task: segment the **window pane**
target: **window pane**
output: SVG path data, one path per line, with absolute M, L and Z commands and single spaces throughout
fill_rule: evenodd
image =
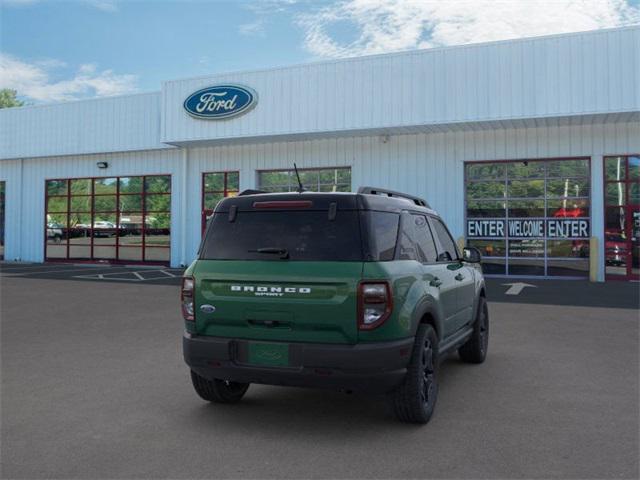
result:
M 208 192 L 209 191 L 224 191 L 224 179 L 225 173 L 208 173 L 204 175 L 204 190 Z
M 569 199 L 565 200 L 547 200 L 547 216 L 557 218 L 565 218 L 588 217 L 590 213 L 589 200 L 585 199 Z
M 534 260 L 528 260 L 513 258 L 509 260 L 508 273 L 509 275 L 540 276 L 544 275 L 544 259 Z
M 119 179 L 120 187 L 120 193 L 141 193 L 143 188 L 143 177 L 122 177 Z
M 587 277 L 589 273 L 589 260 L 570 261 L 566 261 L 553 259 L 548 261 L 547 267 L 548 271 L 547 275 L 554 276 L 584 277 Z
M 47 244 L 55 244 L 55 245 L 64 243 L 65 245 L 67 242 L 68 232 L 60 226 L 53 223 L 48 223 L 46 231 Z
M 481 264 L 483 273 L 487 275 L 506 275 L 506 261 L 503 259 L 497 259 L 488 257 L 490 258 L 483 258 Z
M 142 212 L 142 195 L 124 195 L 120 194 L 120 203 L 119 210 L 129 212 Z
M 98 245 L 94 244 L 93 257 L 97 259 L 111 259 L 116 260 L 116 246 L 110 246 Z
M 625 208 L 621 207 L 615 207 L 611 208 L 607 208 L 605 211 L 605 237 L 610 232 L 618 232 L 616 231 L 624 232 L 626 225 L 626 219 Z
M 544 200 L 511 200 L 508 202 L 509 216 L 511 218 L 521 218 L 540 217 L 544 217 L 545 213 L 544 204 Z
M 238 191 L 239 189 L 239 172 L 229 172 L 227 175 L 227 190 L 233 190 Z
M 171 190 L 171 176 L 147 176 L 145 179 L 145 185 L 146 193 L 169 193 Z
M 628 175 L 630 180 L 640 180 L 640 156 L 632 156 L 628 158 Z
M 90 228 L 91 224 L 91 213 L 71 213 L 69 217 L 69 226 L 72 228 Z
M 351 191 L 351 173 L 350 168 L 342 168 L 330 169 L 311 169 L 299 170 L 300 178 L 306 190 L 313 191 L 331 192 L 338 191 Z M 273 192 L 280 192 L 293 191 L 298 188 L 298 182 L 294 171 L 265 171 L 259 172 L 258 179 L 259 189 L 264 191 Z
M 47 202 L 47 212 L 66 212 L 68 204 L 68 197 L 48 197 Z
M 67 180 L 48 180 L 46 183 L 46 187 L 47 195 L 67 195 Z
M 514 257 L 540 257 L 544 256 L 544 240 L 540 239 L 529 239 L 525 240 L 509 240 L 509 256 Z
M 219 201 L 221 201 L 224 197 L 225 196 L 221 193 L 206 193 L 204 197 L 204 207 L 205 209 L 214 210 Z
M 155 195 L 146 195 L 145 199 L 146 203 L 146 211 L 150 212 L 165 211 L 169 211 L 170 207 L 171 195 L 165 195 L 157 194 Z
M 284 187 L 284 191 L 287 191 L 289 183 L 289 172 L 284 171 L 266 171 L 262 172 L 259 172 L 259 184 L 261 191 L 266 187 Z
M 560 177 L 564 178 L 571 177 L 589 177 L 589 161 L 586 159 L 581 159 L 579 160 L 570 160 L 552 161 L 546 162 L 547 166 L 547 177 Z
M 446 229 L 443 223 L 437 219 L 433 219 L 432 224 L 434 228 L 433 233 L 438 239 L 443 250 L 439 251 L 439 255 L 438 259 L 442 261 L 447 261 L 444 259 L 448 256 L 448 260 L 456 260 L 458 257 L 457 248 L 455 243 Z
M 94 229 L 116 229 L 116 213 L 94 213 L 93 225 Z
M 101 178 L 94 180 L 94 194 L 117 194 L 117 178 Z
M 170 261 L 170 248 L 150 247 L 145 247 L 145 261 L 149 261 L 168 262 Z
M 518 181 L 509 181 L 507 196 L 514 198 L 535 198 L 544 197 L 544 180 L 526 180 L 522 181 L 516 180 Z
M 605 159 L 605 176 L 606 180 L 623 180 L 626 178 L 626 174 L 625 157 L 610 157 Z
M 72 196 L 70 199 L 70 207 L 71 205 L 70 212 L 91 212 L 91 196 Z
M 142 230 L 139 228 L 129 228 L 125 229 L 121 229 L 120 231 L 118 240 L 120 247 L 141 247 L 143 242 L 142 237 Z
M 493 201 L 469 200 L 467 206 L 467 217 L 472 218 L 504 217 L 506 213 L 505 205 L 505 201 Z
M 50 228 L 58 228 L 63 229 L 67 228 L 67 224 L 68 220 L 66 213 L 51 213 L 47 215 L 47 226 Z
M 91 230 L 88 223 L 86 227 L 80 226 L 76 226 L 69 230 L 69 241 L 71 244 L 90 245 L 91 243 Z
M 69 259 L 91 259 L 91 246 L 70 245 L 69 250 Z
M 545 162 L 541 161 L 525 161 L 521 162 L 513 162 L 507 164 L 507 176 L 509 179 L 520 178 L 542 178 L 545 174 Z
M 102 195 L 98 196 L 94 196 L 94 212 L 113 212 L 117 211 L 117 199 L 116 195 Z
M 611 183 L 606 184 L 606 195 L 605 200 L 607 205 L 625 205 L 625 184 L 621 182 Z
M 94 232 L 93 245 L 94 243 L 94 255 L 96 247 L 105 246 L 115 246 L 117 241 L 117 232 L 114 230 L 99 229 L 95 229 Z M 112 257 L 115 258 L 115 255 Z
M 504 240 L 474 240 L 476 239 L 467 241 L 467 245 L 477 248 L 481 253 L 483 257 L 502 257 L 506 256 L 506 249 Z
M 170 229 L 170 213 L 152 213 L 146 216 L 145 224 L 146 228 L 161 229 Z
M 143 260 L 142 255 L 142 247 L 124 247 L 120 246 L 118 254 L 119 254 L 119 260 L 123 260 L 134 261 L 138 262 Z
M 506 166 L 505 164 L 495 163 L 486 163 L 482 164 L 478 163 L 479 164 L 470 164 L 466 165 L 466 174 L 468 180 L 478 180 L 501 179 L 505 179 Z
M 58 243 L 58 244 L 48 242 L 46 246 L 46 257 L 50 259 L 67 259 L 67 245 Z
M 388 261 L 394 258 L 395 249 L 398 232 L 399 219 L 399 215 L 394 213 L 369 211 L 364 214 L 368 220 L 370 232 L 368 236 L 370 255 L 374 261 Z
M 547 180 L 547 197 L 587 197 L 591 194 L 589 188 L 590 184 L 589 179 L 570 179 L 562 180 Z
M 492 198 L 497 199 L 505 197 L 505 186 L 504 182 L 471 182 L 467 184 L 467 194 L 468 198 Z
M 358 212 L 352 211 L 339 211 L 334 221 L 328 219 L 326 211 L 257 211 L 255 212 L 242 212 L 233 223 L 228 221 L 228 215 L 213 215 L 201 256 L 202 259 L 238 260 L 279 260 L 278 256 L 257 252 L 257 249 L 274 246 L 288 251 L 291 261 L 301 260 L 308 261 L 324 260 L 341 261 L 363 261 Z
M 564 257 L 587 258 L 589 257 L 589 241 L 585 240 L 549 240 L 547 243 L 547 255 L 550 257 Z
M 628 200 L 630 205 L 636 205 L 640 204 L 640 184 L 638 183 L 631 183 L 627 185 L 629 186 Z
M 170 231 L 167 227 L 167 229 L 153 229 L 145 231 L 145 246 L 163 246 L 168 247 L 170 244 Z
M 91 179 L 71 179 L 70 182 L 70 195 L 90 195 L 92 192 L 91 186 L 92 182 Z

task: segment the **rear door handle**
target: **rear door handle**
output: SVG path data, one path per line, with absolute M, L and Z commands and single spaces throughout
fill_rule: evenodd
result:
M 460 273 L 458 274 L 454 277 L 456 279 L 454 280 L 460 281 L 464 280 L 465 277 Z
M 439 287 L 442 283 L 442 282 L 438 277 L 434 277 L 429 283 L 429 285 L 435 287 Z

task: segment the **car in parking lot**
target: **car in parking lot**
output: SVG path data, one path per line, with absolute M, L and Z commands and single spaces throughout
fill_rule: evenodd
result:
M 341 390 L 385 393 L 397 417 L 405 422 L 426 423 L 433 413 L 438 393 L 438 362 L 446 355 L 456 350 L 464 362 L 483 363 L 488 349 L 489 321 L 479 250 L 466 247 L 461 254 L 443 221 L 421 198 L 367 186 L 355 193 L 292 193 L 274 194 L 247 192 L 219 202 L 209 223 L 196 261 L 185 271 L 182 287 L 182 310 L 185 322 L 184 357 L 190 368 L 193 387 L 202 398 L 211 402 L 230 403 L 240 401 L 251 383 L 332 388 Z

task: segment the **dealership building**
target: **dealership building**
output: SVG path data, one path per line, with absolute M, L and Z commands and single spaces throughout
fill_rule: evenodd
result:
M 305 188 L 314 191 L 354 191 L 365 184 L 422 196 L 443 216 L 455 238 L 480 248 L 486 274 L 520 277 L 589 278 L 597 281 L 640 278 L 640 26 L 615 29 L 387 54 L 168 81 L 157 92 L 0 110 L 0 226 L 5 261 L 111 262 L 186 265 L 195 258 L 205 223 L 219 199 L 245 190 L 286 191 L 297 189 L 292 166 L 297 162 Z

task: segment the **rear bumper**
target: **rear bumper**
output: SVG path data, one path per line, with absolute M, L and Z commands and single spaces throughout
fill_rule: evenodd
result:
M 297 343 L 288 343 L 290 367 L 265 367 L 246 364 L 249 341 L 245 340 L 206 336 L 197 336 L 185 332 L 183 339 L 184 359 L 191 369 L 201 376 L 211 379 L 221 379 L 239 382 L 275 385 L 328 388 L 367 392 L 386 392 L 398 386 L 405 376 L 413 344 L 412 338 L 397 341 L 348 345 Z

